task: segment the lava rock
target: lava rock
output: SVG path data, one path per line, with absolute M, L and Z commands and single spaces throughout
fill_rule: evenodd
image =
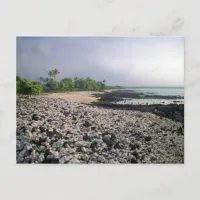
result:
M 37 121 L 40 120 L 40 116 L 37 114 L 33 114 L 32 119 L 33 120 Z

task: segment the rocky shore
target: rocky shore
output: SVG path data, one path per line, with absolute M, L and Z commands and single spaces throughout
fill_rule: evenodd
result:
M 152 93 L 145 94 L 141 92 L 134 92 L 133 90 L 129 90 L 125 89 L 127 90 L 117 90 L 109 92 L 106 92 L 102 94 L 98 93 L 94 95 L 96 95 L 96 97 L 100 97 L 102 101 L 122 101 L 127 98 L 128 99 L 153 99 L 169 99 L 180 100 L 184 98 L 180 96 L 170 95 L 171 96 L 156 95 Z
M 17 118 L 16 143 L 16 157 L 17 163 L 64 163 L 68 164 L 89 163 L 128 163 L 132 164 L 141 163 L 184 163 L 184 138 L 183 123 L 176 121 L 147 112 L 143 112 L 135 110 L 120 110 L 115 108 L 109 109 L 92 105 L 87 105 L 79 103 L 68 102 L 62 99 L 49 98 L 48 96 L 17 96 L 17 109 L 16 114 Z
M 163 117 L 171 119 L 175 121 L 181 122 L 183 125 L 184 127 L 184 104 L 171 104 L 165 105 L 159 104 L 141 105 L 142 104 L 136 105 L 119 104 L 115 104 L 108 102 L 96 102 L 92 104 L 99 107 L 103 107 L 109 109 L 128 110 L 136 111 L 147 112 L 153 113 L 161 117 Z
M 143 112 L 150 112 L 155 114 L 161 117 L 163 117 L 171 119 L 175 121 L 181 122 L 184 127 L 184 108 L 183 97 L 179 96 L 168 96 L 149 94 L 140 93 L 127 90 L 117 90 L 119 91 L 106 92 L 102 94 L 96 94 L 97 97 L 101 100 L 93 103 L 96 106 L 107 108 L 115 109 L 130 110 L 137 110 Z M 140 100 L 142 100 L 148 102 L 149 98 L 151 103 L 152 104 L 144 103 L 138 103 L 143 101 Z

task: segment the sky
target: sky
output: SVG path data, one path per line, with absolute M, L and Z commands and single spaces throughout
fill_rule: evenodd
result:
M 184 37 L 168 37 L 156 36 L 154 37 L 17 37 L 17 74 L 24 78 L 34 81 L 41 76 L 47 77 L 47 70 L 58 69 L 60 73 L 55 80 L 59 80 L 68 77 L 74 78 L 75 77 L 84 78 L 89 77 L 98 81 L 106 80 L 108 85 L 137 86 L 165 86 L 170 87 L 177 86 L 184 87 Z

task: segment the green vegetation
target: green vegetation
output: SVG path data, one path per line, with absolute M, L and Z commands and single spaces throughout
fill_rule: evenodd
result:
M 55 80 L 56 77 L 60 72 L 56 69 L 52 70 L 48 70 L 48 78 L 40 77 L 38 79 L 39 82 L 32 82 L 26 79 L 21 78 L 20 76 L 17 76 L 16 82 L 17 88 L 17 93 L 20 94 L 33 94 L 38 95 L 42 93 L 43 91 L 46 92 L 57 92 L 76 91 L 102 91 L 108 89 L 121 89 L 124 87 L 120 86 L 107 86 L 106 84 L 106 80 L 100 81 L 96 81 L 88 77 L 84 79 L 85 78 L 79 78 L 75 77 L 74 79 L 70 78 L 65 78 L 63 79 L 59 82 Z
M 17 76 L 17 93 L 22 94 L 41 94 L 43 91 L 43 85 L 41 83 L 37 82 L 32 82 L 26 79 L 24 79 L 19 76 Z

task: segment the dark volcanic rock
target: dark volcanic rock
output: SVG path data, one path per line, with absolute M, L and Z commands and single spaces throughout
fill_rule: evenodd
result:
M 88 127 L 92 126 L 92 122 L 88 120 L 86 120 L 84 125 L 87 127 Z
M 149 141 L 153 139 L 152 138 L 151 136 L 146 136 L 144 137 L 145 141 Z
M 32 119 L 33 120 L 37 121 L 40 120 L 41 117 L 37 114 L 33 114 Z

